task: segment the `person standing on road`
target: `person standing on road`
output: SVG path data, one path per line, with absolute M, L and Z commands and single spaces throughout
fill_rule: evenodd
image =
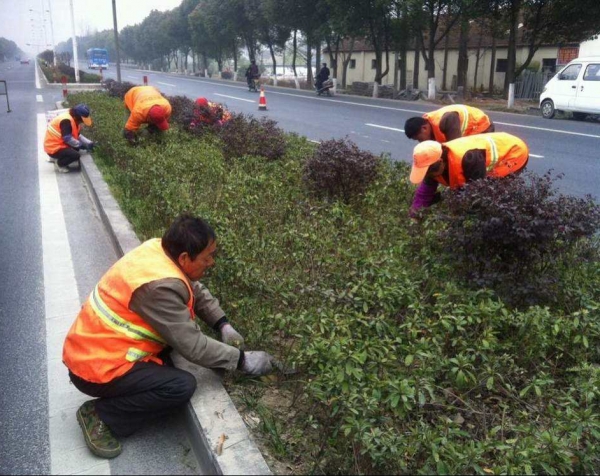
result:
M 92 120 L 90 116 L 90 108 L 85 104 L 79 104 L 57 116 L 48 123 L 44 141 L 44 150 L 50 157 L 49 161 L 54 163 L 55 169 L 61 173 L 67 173 L 70 171 L 69 164 L 79 160 L 81 151 L 93 150 L 95 144 L 80 133 L 80 127 L 82 123 L 88 126 L 92 126 Z
M 418 187 L 410 209 L 410 215 L 414 217 L 417 210 L 430 206 L 440 199 L 439 195 L 436 191 L 439 184 L 455 189 L 461 188 L 468 182 L 486 177 L 504 177 L 522 170 L 526 167 L 529 156 L 528 146 L 520 139 L 508 133 L 490 133 L 459 138 L 442 144 L 431 140 L 421 142 L 414 148 L 413 159 L 413 164 L 410 176 L 410 181 L 415 184 L 425 183 L 427 187 Z
M 485 133 L 494 132 L 495 128 L 493 122 L 484 112 L 477 108 L 464 105 L 450 105 L 425 114 L 421 117 L 413 117 L 408 119 L 405 123 L 404 129 L 407 137 L 418 141 L 434 140 L 438 142 L 443 143 L 462 137 Z
M 213 264 L 217 245 L 214 231 L 204 220 L 184 213 L 174 221 L 161 239 L 151 239 L 123 256 L 103 276 L 83 306 L 64 342 L 63 361 L 68 368 L 71 381 L 79 391 L 98 399 L 85 402 L 75 413 L 87 445 L 94 454 L 111 459 L 121 454 L 121 445 L 114 435 L 129 436 L 148 421 L 169 414 L 189 401 L 196 388 L 196 379 L 191 373 L 174 367 L 168 354 L 174 349 L 188 360 L 204 367 L 238 370 L 245 374 L 258 376 L 272 372 L 273 357 L 262 351 L 243 351 L 229 344 L 242 345 L 244 339 L 228 322 L 218 300 L 198 281 Z M 196 315 L 220 333 L 222 342 L 206 337 L 195 320 Z
M 148 130 L 151 134 L 170 129 L 168 121 L 171 115 L 172 109 L 168 100 L 161 94 L 159 90 L 151 86 L 137 86 L 132 88 L 125 94 L 124 99 L 125 105 L 129 113 L 129 117 L 124 129 L 124 136 L 130 144 L 134 144 L 136 140 L 136 134 L 143 124 L 148 124 Z

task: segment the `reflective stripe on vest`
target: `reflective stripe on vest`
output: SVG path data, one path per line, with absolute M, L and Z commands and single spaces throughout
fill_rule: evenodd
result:
M 136 362 L 141 360 L 145 358 L 147 356 L 152 354 L 149 352 L 147 352 L 132 347 L 128 349 L 126 356 L 126 360 L 129 362 Z
M 486 139 L 490 146 L 489 157 L 489 162 L 486 166 L 488 174 L 495 167 L 499 159 L 499 155 L 497 146 L 494 140 L 490 137 L 486 136 Z
M 90 297 L 90 303 L 96 315 L 108 326 L 114 330 L 123 334 L 130 338 L 137 340 L 148 340 L 163 345 L 167 344 L 161 337 L 142 327 L 133 324 L 122 318 L 112 311 L 104 302 L 101 298 L 98 291 L 98 286 L 96 286 Z M 145 354 L 150 356 L 150 353 Z
M 461 132 L 461 136 L 464 136 L 466 130 L 469 122 L 469 113 L 467 107 L 463 105 L 458 105 L 459 107 L 462 111 L 462 115 Z

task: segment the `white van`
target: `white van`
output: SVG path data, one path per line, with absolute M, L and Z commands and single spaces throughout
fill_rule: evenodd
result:
M 600 114 L 600 56 L 582 57 L 574 60 L 561 70 L 546 84 L 540 97 L 540 107 L 543 118 L 553 118 L 556 111 L 572 111 L 574 119 L 584 119 L 587 114 Z

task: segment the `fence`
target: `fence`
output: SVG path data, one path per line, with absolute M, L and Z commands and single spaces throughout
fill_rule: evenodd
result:
M 539 97 L 545 85 L 554 74 L 548 71 L 538 72 L 533 72 L 525 69 L 521 74 L 515 83 L 515 98 L 537 100 Z

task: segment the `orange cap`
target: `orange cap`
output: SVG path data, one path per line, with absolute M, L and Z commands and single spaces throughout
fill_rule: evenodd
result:
M 410 176 L 410 181 L 415 184 L 421 183 L 424 179 L 430 165 L 434 164 L 441 159 L 442 153 L 442 145 L 436 141 L 428 140 L 416 145 L 413 152 L 413 164 Z

